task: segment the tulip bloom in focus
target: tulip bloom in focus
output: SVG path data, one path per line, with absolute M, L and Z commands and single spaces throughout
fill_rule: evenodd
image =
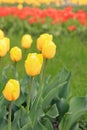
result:
M 41 70 L 43 62 L 43 58 L 42 54 L 33 53 L 29 53 L 26 60 L 25 61 L 25 67 L 26 73 L 30 76 L 35 76 L 39 74 Z
M 20 94 L 20 85 L 18 81 L 13 79 L 10 79 L 7 83 L 3 91 L 2 92 L 4 97 L 9 101 L 13 101 L 17 99 L 18 99 L 18 98 Z
M 14 47 L 10 50 L 10 57 L 12 61 L 17 62 L 21 60 L 22 58 L 22 52 L 20 48 L 16 46 Z
M 21 42 L 22 47 L 26 49 L 30 48 L 33 40 L 32 39 L 31 35 L 27 34 L 23 35 Z
M 52 35 L 45 33 L 43 34 L 41 34 L 39 38 L 37 40 L 37 49 L 41 51 L 42 51 L 43 46 L 45 41 L 52 41 L 52 37 L 53 39 Z
M 50 42 L 46 41 L 43 46 L 42 51 L 43 57 L 48 58 L 46 59 L 50 59 L 54 57 L 56 53 L 56 46 L 53 41 L 48 41 Z

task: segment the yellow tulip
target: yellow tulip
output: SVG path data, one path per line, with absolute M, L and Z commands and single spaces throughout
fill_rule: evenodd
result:
M 35 76 L 39 74 L 41 70 L 43 62 L 43 58 L 42 54 L 33 53 L 29 53 L 26 60 L 25 61 L 25 69 L 27 74 L 31 76 Z
M 6 84 L 6 85 L 3 91 L 2 92 L 4 97 L 9 101 L 13 101 L 17 99 L 18 99 L 18 98 L 20 94 L 20 85 L 18 81 L 14 79 L 10 79 Z
M 52 37 L 53 39 L 52 35 L 45 33 L 43 34 L 41 34 L 39 38 L 37 40 L 37 49 L 41 51 L 42 51 L 43 45 L 45 41 L 52 41 Z
M 12 61 L 17 62 L 21 60 L 22 58 L 22 52 L 20 48 L 16 46 L 14 47 L 10 50 L 10 57 Z
M 27 34 L 23 35 L 21 42 L 22 47 L 26 49 L 30 48 L 33 40 L 32 39 L 31 35 Z
M 9 51 L 10 47 L 10 39 L 8 37 L 4 37 L 3 39 L 5 42 L 7 46 L 7 53 Z
M 20 10 L 23 9 L 23 4 L 18 4 L 17 8 Z
M 0 39 L 4 38 L 4 33 L 0 28 Z
M 56 52 L 56 46 L 53 41 L 48 41 L 50 42 L 46 41 L 43 46 L 42 51 L 43 57 L 48 58 L 46 59 L 50 59 L 54 57 Z
M 87 5 L 87 0 L 82 0 L 84 1 L 80 0 L 79 0 L 78 4 L 79 2 L 79 5 Z
M 2 57 L 6 55 L 7 53 L 8 48 L 7 50 L 7 44 L 5 40 L 3 39 L 5 38 L 1 39 L 0 40 L 0 57 Z

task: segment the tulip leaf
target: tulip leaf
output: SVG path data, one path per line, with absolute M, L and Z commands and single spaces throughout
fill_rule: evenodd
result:
M 39 120 L 41 120 L 39 119 L 45 115 L 41 107 L 39 105 L 36 110 L 35 107 L 37 102 L 35 102 L 33 107 L 31 109 L 29 113 L 30 118 L 31 118 L 33 128 L 34 126 L 36 121 Z
M 43 121 L 44 126 L 48 129 L 46 130 L 54 130 L 53 127 L 52 123 L 48 118 L 44 118 Z
M 79 123 L 77 123 L 73 125 L 71 129 L 74 130 L 81 130 L 79 127 Z
M 29 87 L 30 77 L 28 75 L 24 75 L 21 79 L 20 81 L 21 91 L 23 94 L 27 93 L 29 91 Z
M 61 130 L 73 130 L 72 125 L 74 128 L 74 124 L 76 124 L 76 122 L 83 114 L 84 116 L 84 114 L 87 110 L 87 97 L 75 97 L 70 100 L 70 105 L 69 112 L 65 114 L 60 123 L 59 128 Z
M 53 87 L 54 89 L 54 86 L 58 85 L 59 79 L 58 81 L 59 75 L 58 73 L 52 80 L 51 78 L 51 82 L 50 80 L 48 84 L 44 85 L 43 92 L 43 98 Z
M 25 123 L 27 124 L 23 126 L 20 130 L 33 130 L 30 122 L 29 123 Z
M 65 113 L 68 112 L 69 108 L 69 104 L 67 102 L 64 98 L 62 98 L 56 101 L 55 102 L 57 106 L 57 108 L 59 112 L 58 121 L 60 122 Z
M 42 123 L 38 121 L 38 122 L 35 127 L 34 130 L 50 130 L 46 128 Z
M 10 78 L 17 79 L 18 79 L 18 74 L 14 66 L 10 65 L 8 65 L 4 67 L 2 73 L 2 80 L 4 83 L 5 85 L 6 83 Z
M 66 81 L 62 83 L 55 87 L 50 91 L 48 93 L 44 98 L 43 101 L 43 108 L 45 108 L 50 102 L 51 104 L 52 99 L 55 98 L 60 88 L 66 84 L 67 82 Z
M 0 129 L 3 130 L 8 130 L 6 129 L 7 127 L 7 122 L 8 124 L 7 119 L 8 112 L 6 108 L 7 104 L 7 102 L 2 95 L 2 98 L 0 100 L 0 104 L 1 108 L 0 111 Z
M 61 82 L 66 81 L 71 73 L 69 72 L 64 68 L 63 69 L 59 74 L 59 82 Z
M 65 81 L 67 81 L 67 82 L 64 86 L 59 89 L 58 93 L 58 97 L 62 98 L 69 99 L 71 95 L 71 93 L 69 85 L 71 74 L 70 72 L 66 72 L 68 71 L 64 69 L 63 70 L 60 74 L 59 79 L 59 83 L 61 83 Z
M 46 112 L 46 115 L 51 118 L 56 118 L 59 114 L 56 104 L 55 104 L 53 105 L 52 105 L 50 109 Z
M 68 83 L 65 84 L 61 87 L 60 88 L 57 95 L 58 95 L 58 98 L 66 98 L 66 99 L 70 97 L 71 96 L 69 84 L 70 79 L 71 75 L 72 74 L 65 69 L 63 69 L 61 73 L 60 71 L 60 74 L 56 75 L 45 87 L 44 85 L 43 94 L 43 99 L 47 94 L 48 96 L 48 94 L 53 88 L 58 86 L 62 83 L 66 81 Z
M 26 110 L 22 105 L 21 107 L 16 113 L 15 111 L 14 118 L 14 119 L 12 123 L 14 129 L 16 126 L 16 129 L 21 129 L 22 127 L 33 126 L 30 124 L 32 124 L 31 120 L 29 116 L 29 112 L 28 114 Z

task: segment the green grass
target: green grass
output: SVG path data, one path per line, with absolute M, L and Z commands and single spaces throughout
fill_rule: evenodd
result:
M 83 96 L 87 94 L 87 42 L 83 41 L 81 41 L 80 37 L 68 35 L 65 35 L 61 36 L 54 36 L 54 42 L 56 43 L 57 47 L 57 52 L 55 56 L 55 58 L 49 60 L 48 63 L 47 70 L 46 70 L 47 75 L 51 75 L 51 77 L 53 77 L 58 73 L 65 67 L 67 70 L 72 72 L 71 80 L 70 84 L 73 96 L 74 95 L 76 95 Z M 21 47 L 21 42 L 20 44 L 21 37 L 17 35 L 13 36 L 9 36 L 11 40 L 11 47 L 15 46 L 16 45 L 20 47 Z M 0 73 L 5 65 L 6 64 L 13 64 L 13 63 L 10 58 L 8 53 L 5 57 L 1 59 L 0 69 Z M 25 74 L 24 65 L 24 57 L 23 60 L 18 63 L 17 66 L 17 70 L 20 74 L 19 77 L 23 76 Z M 31 49 L 27 50 L 26 54 L 26 56 L 28 52 L 35 52 L 37 51 L 36 46 L 36 41 L 37 37 L 33 36 L 34 41 L 33 42 Z M 24 49 L 23 52 L 24 54 Z

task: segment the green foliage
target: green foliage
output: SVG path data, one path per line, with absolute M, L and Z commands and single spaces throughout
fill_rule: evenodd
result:
M 71 74 L 71 72 L 69 72 L 65 69 L 63 69 L 60 73 L 55 76 L 53 71 L 52 69 L 51 74 L 54 76 L 50 78 L 48 75 L 45 78 L 43 89 L 40 88 L 40 77 L 35 77 L 33 83 L 30 102 L 30 109 L 28 113 L 27 113 L 26 109 L 27 101 L 27 97 L 29 89 L 30 77 L 29 77 L 23 73 L 23 74 L 19 75 L 14 66 L 8 65 L 2 70 L 2 77 L 0 77 L 0 83 L 1 87 L 0 90 L 0 94 L 1 94 L 4 87 L 9 78 L 14 78 L 20 80 L 21 90 L 20 98 L 16 101 L 13 103 L 12 112 L 12 130 L 52 130 L 54 129 L 52 123 L 53 120 L 57 120 L 57 121 L 59 125 L 59 130 L 80 130 L 80 128 L 84 128 L 84 130 L 86 130 L 86 124 L 80 121 L 80 120 L 83 114 L 84 115 L 87 110 L 87 98 L 86 96 L 82 97 L 72 97 L 72 94 L 71 89 L 69 85 Z M 25 20 L 21 22 L 17 17 L 13 18 L 11 15 L 9 18 L 5 17 L 6 18 L 0 18 L 0 28 L 4 30 L 6 33 L 6 35 L 11 35 L 18 34 L 19 32 L 20 37 L 24 32 L 29 33 L 36 36 L 44 32 L 52 33 L 55 37 L 54 41 L 58 41 L 63 44 L 58 44 L 57 47 L 61 49 L 59 50 L 58 51 L 57 56 L 58 56 L 56 60 L 49 61 L 49 64 L 52 64 L 47 68 L 47 72 L 48 74 L 54 62 L 56 62 L 53 68 L 54 69 L 55 67 L 55 73 L 61 69 L 61 64 L 70 68 L 72 67 L 73 69 L 74 74 L 72 80 L 73 80 L 72 84 L 72 88 L 76 96 L 77 95 L 78 95 L 75 87 L 79 88 L 80 93 L 82 92 L 84 84 L 86 86 L 85 80 L 83 76 L 83 72 L 86 75 L 86 74 L 87 73 L 82 71 L 87 69 L 80 65 L 82 64 L 86 64 L 85 60 L 87 52 L 86 48 L 86 44 L 81 44 L 84 43 L 82 42 L 87 43 L 86 38 L 87 33 L 87 29 L 86 25 L 85 27 L 80 26 L 78 22 L 76 21 L 73 22 L 72 20 L 68 21 L 61 26 L 59 24 L 52 26 L 50 22 L 51 22 L 49 18 L 48 20 L 47 18 L 48 22 L 42 25 L 40 23 L 36 25 L 36 24 L 29 25 L 28 21 L 26 20 Z M 4 99 L 2 95 L 0 97 L 0 107 L 1 105 L 0 114 L 0 129 L 3 130 L 7 130 L 8 106 L 8 102 Z M 75 25 L 79 28 L 73 32 L 68 32 L 67 29 L 68 25 L 72 25 L 73 24 Z M 15 40 L 14 40 L 16 45 L 19 42 Z M 13 43 L 10 45 L 12 46 L 15 44 Z M 19 71 L 22 73 L 23 69 Z M 67 44 L 66 41 L 66 36 L 67 38 Z M 14 18 L 15 20 L 17 22 L 14 22 Z M 16 36 L 14 39 L 18 38 Z M 82 91 L 81 90 L 81 85 L 82 87 Z M 58 65 L 59 63 L 59 67 L 58 69 Z M 67 61 L 67 66 L 66 64 Z M 80 74 L 80 79 L 79 77 Z
M 69 111 L 65 114 L 60 123 L 59 128 L 61 130 L 69 130 L 67 129 L 71 130 L 75 130 L 73 129 L 78 130 L 79 126 L 78 125 L 78 120 L 87 110 L 87 97 L 75 97 L 71 99 L 70 102 Z
M 29 89 L 30 77 L 26 75 L 24 76 L 20 79 L 21 89 L 21 94 L 19 99 L 13 103 L 12 110 L 12 130 L 36 130 L 54 130 L 52 123 L 53 119 L 54 121 L 56 118 L 59 123 L 59 130 L 78 130 L 79 128 L 79 121 L 78 121 L 83 114 L 87 111 L 87 97 L 71 97 L 69 82 L 70 82 L 71 73 L 69 72 L 65 69 L 64 69 L 52 79 L 48 78 L 44 83 L 43 89 L 40 88 L 40 78 L 38 77 L 35 78 L 33 82 L 32 93 L 31 92 L 30 109 L 28 113 L 26 110 L 27 97 Z M 9 103 L 2 97 L 0 99 L 0 106 L 2 106 L 2 109 L 0 109 L 0 122 L 1 126 L 0 127 L 2 130 L 6 130 L 7 128 L 8 107 Z M 12 72 L 9 70 L 9 66 L 8 66 L 4 68 L 2 72 L 2 76 L 3 82 L 7 83 L 6 82 L 8 74 L 8 71 Z M 12 66 L 13 77 L 16 78 L 19 76 L 15 77 L 17 75 L 15 69 L 14 70 Z M 11 72 L 10 75 L 12 74 Z

